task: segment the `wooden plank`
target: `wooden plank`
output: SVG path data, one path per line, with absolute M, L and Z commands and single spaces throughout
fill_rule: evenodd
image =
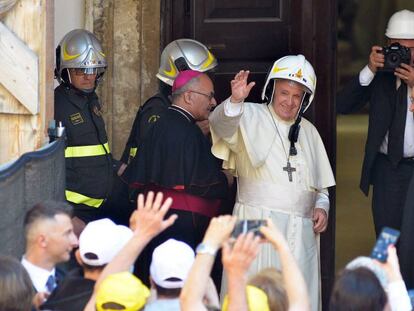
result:
M 32 113 L 14 97 L 12 93 L 11 93 L 4 87 L 3 87 L 0 82 L 0 113 L 9 114 L 15 114 L 32 115 Z
M 3 23 L 32 50 L 39 56 L 39 76 L 38 80 L 39 96 L 39 114 L 36 115 L 28 114 L 11 115 L 0 112 L 0 164 L 4 163 L 17 158 L 24 153 L 35 150 L 42 146 L 47 140 L 46 130 L 48 122 L 53 114 L 53 71 L 54 49 L 53 35 L 54 36 L 53 0 L 20 0 L 4 17 L 2 15 Z M 12 105 L 13 101 L 3 86 L 0 83 L 0 103 L 2 97 L 7 98 L 8 106 Z M 18 103 L 16 99 L 14 103 Z
M 39 79 L 38 56 L 21 40 L 12 33 L 4 24 L 0 22 L 0 83 L 33 114 L 37 114 L 39 111 L 39 91 L 38 87 Z
M 42 43 L 39 52 L 39 87 L 40 109 L 40 113 L 38 121 L 42 132 L 37 137 L 37 145 L 41 146 L 44 142 L 47 135 L 47 130 L 49 123 L 49 121 L 54 119 L 54 66 L 55 53 L 54 30 L 54 0 L 42 0 L 42 4 L 43 8 L 41 12 L 40 21 L 42 28 L 42 37 L 41 39 Z

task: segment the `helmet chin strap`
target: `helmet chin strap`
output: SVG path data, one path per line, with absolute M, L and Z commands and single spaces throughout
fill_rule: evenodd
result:
M 70 89 L 71 88 L 80 94 L 88 96 L 89 95 L 93 94 L 96 89 L 96 84 L 95 82 L 95 87 L 90 89 L 82 89 L 76 88 L 71 82 L 69 85 Z
M 297 155 L 297 150 L 295 146 L 296 141 L 297 142 L 299 134 L 300 128 L 300 124 L 302 116 L 304 112 L 308 105 L 309 100 L 311 95 L 305 91 L 301 101 L 300 108 L 297 113 L 295 118 L 295 122 L 290 126 L 288 137 L 290 142 L 289 155 L 293 156 Z M 275 90 L 276 86 L 276 79 L 274 79 L 273 82 L 274 84 L 272 93 L 269 102 L 268 100 L 268 104 L 272 103 Z
M 300 129 L 300 125 L 301 119 L 305 109 L 306 109 L 310 96 L 311 95 L 305 92 L 299 109 L 294 123 L 291 125 L 288 136 L 290 143 L 289 156 L 293 156 L 297 155 L 297 150 L 295 146 L 296 141 L 297 142 L 299 134 Z
M 96 87 L 89 89 L 82 89 L 81 91 L 88 94 L 93 93 L 95 91 Z

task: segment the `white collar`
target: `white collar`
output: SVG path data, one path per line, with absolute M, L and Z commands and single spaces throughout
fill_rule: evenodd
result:
M 192 113 L 191 113 L 187 110 L 180 106 L 174 104 L 170 105 L 173 106 L 185 111 L 186 112 L 194 119 L 195 119 Z
M 37 291 L 38 292 L 47 292 L 46 283 L 50 275 L 51 275 L 55 276 L 55 268 L 54 268 L 50 271 L 35 265 L 27 260 L 24 255 L 21 260 L 21 263 L 27 271 L 31 279 L 33 285 Z

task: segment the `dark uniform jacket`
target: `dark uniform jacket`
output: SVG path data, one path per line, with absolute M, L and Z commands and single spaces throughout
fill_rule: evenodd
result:
M 360 187 L 363 192 L 367 195 L 369 191 L 369 187 L 372 182 L 372 168 L 377 155 L 384 138 L 391 124 L 394 112 L 397 95 L 396 84 L 396 79 L 393 74 L 377 72 L 374 79 L 368 86 L 361 86 L 359 82 L 359 76 L 355 77 L 338 95 L 337 100 L 337 112 L 341 114 L 345 114 L 357 111 L 361 108 L 369 101 L 370 105 L 369 110 L 369 121 L 368 134 L 365 149 L 365 153 L 361 176 Z
M 112 185 L 112 157 L 109 150 L 108 141 L 104 121 L 101 115 L 101 109 L 96 92 L 86 95 L 74 89 L 61 85 L 55 89 L 55 120 L 62 122 L 66 130 L 67 140 L 67 146 L 65 150 L 66 172 L 66 197 L 69 202 L 95 208 L 101 206 L 110 193 Z
M 123 176 L 130 186 L 137 187 L 144 185 L 154 185 L 168 189 L 178 189 L 190 194 L 208 199 L 222 199 L 226 197 L 228 191 L 227 186 L 227 179 L 221 170 L 218 162 L 211 152 L 211 144 L 196 124 L 192 116 L 177 106 L 170 106 L 166 111 L 164 116 L 150 129 L 140 145 L 140 150 L 135 158 L 127 168 Z
M 121 162 L 127 164 L 135 157 L 138 147 L 140 143 L 143 139 L 151 127 L 164 115 L 171 103 L 169 99 L 164 95 L 160 92 L 148 99 L 139 109 L 134 120 L 132 128 L 127 142 L 123 153 L 121 158 Z
M 385 135 L 389 129 L 392 122 L 395 107 L 397 100 L 396 79 L 393 74 L 389 74 L 378 72 L 369 86 L 364 87 L 359 84 L 359 78 L 357 77 L 338 95 L 337 102 L 337 111 L 340 113 L 348 113 L 359 109 L 368 101 L 370 102 L 369 113 L 369 123 L 367 140 L 365 148 L 365 154 L 361 177 L 360 187 L 365 194 L 368 194 L 370 184 L 376 179 L 376 181 L 391 177 L 379 171 L 375 164 L 379 150 Z M 401 231 L 400 240 L 398 244 L 398 249 L 401 271 L 408 288 L 414 287 L 414 267 L 412 260 L 414 253 L 414 245 L 413 241 L 414 231 L 414 194 L 414 181 L 408 170 L 406 179 L 397 171 L 402 170 L 407 170 L 410 165 L 400 163 L 393 171 L 397 176 L 391 180 L 397 180 L 393 190 L 386 194 L 388 200 L 395 203 L 385 206 L 381 206 L 385 203 L 378 199 L 375 201 L 375 190 L 374 193 L 373 205 L 374 223 L 376 214 L 382 213 L 382 219 L 387 219 L 387 222 L 398 218 L 402 221 L 401 228 L 385 223 L 385 225 L 394 227 Z M 391 193 L 396 193 L 395 188 L 400 192 L 398 196 L 391 200 Z M 407 101 L 406 94 L 404 94 L 403 102 Z M 376 228 L 377 234 L 380 228 Z M 398 207 L 401 203 L 402 207 Z

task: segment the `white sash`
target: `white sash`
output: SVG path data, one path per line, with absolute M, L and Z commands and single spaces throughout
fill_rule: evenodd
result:
M 274 184 L 261 181 L 253 181 L 239 177 L 238 182 L 238 186 L 237 203 L 251 207 L 272 211 L 276 211 L 306 218 L 312 218 L 313 209 L 315 205 L 316 195 L 316 191 L 297 190 L 292 187 L 287 187 L 280 184 Z

